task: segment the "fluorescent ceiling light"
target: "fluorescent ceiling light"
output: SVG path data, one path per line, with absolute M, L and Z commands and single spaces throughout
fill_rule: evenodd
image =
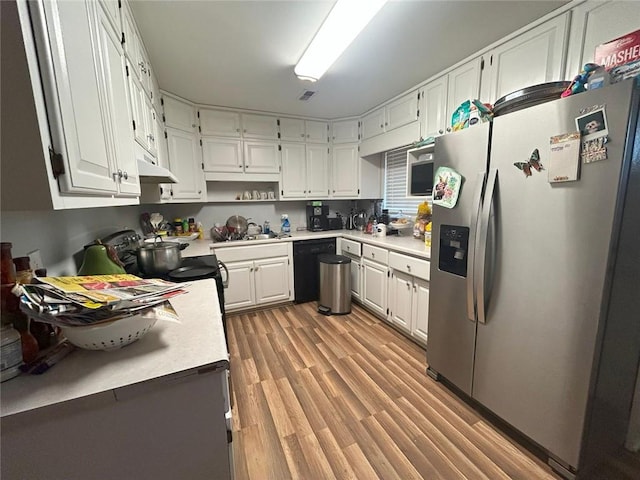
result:
M 387 0 L 338 0 L 293 71 L 301 79 L 315 81 L 320 78 L 371 20 Z

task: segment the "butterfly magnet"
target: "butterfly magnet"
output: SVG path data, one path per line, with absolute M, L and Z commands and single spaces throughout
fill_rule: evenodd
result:
M 514 165 L 516 167 L 524 173 L 525 177 L 528 177 L 532 175 L 532 169 L 538 172 L 545 169 L 540 161 L 539 149 L 535 149 L 532 153 L 528 162 L 515 162 Z

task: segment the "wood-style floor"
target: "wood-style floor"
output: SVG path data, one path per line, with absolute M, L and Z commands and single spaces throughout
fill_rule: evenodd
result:
M 537 480 L 558 478 L 547 465 L 498 431 L 445 387 L 427 376 L 424 350 L 357 305 L 349 315 L 326 317 L 315 312 L 315 302 L 229 316 L 228 326 L 234 401 L 234 423 L 233 444 L 237 480 L 332 479 L 460 479 L 479 480 L 516 479 Z

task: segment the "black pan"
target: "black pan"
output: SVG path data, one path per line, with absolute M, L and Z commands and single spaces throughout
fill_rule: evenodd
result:
M 218 270 L 218 268 L 204 265 L 193 265 L 191 266 L 184 266 L 169 272 L 168 276 L 172 281 L 183 282 L 199 280 L 214 277 Z

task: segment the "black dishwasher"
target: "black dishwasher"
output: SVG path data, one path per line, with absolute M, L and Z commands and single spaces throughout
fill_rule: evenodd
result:
M 324 239 L 302 240 L 293 242 L 294 276 L 295 303 L 303 303 L 319 299 L 319 263 L 318 256 L 322 254 L 335 254 L 336 250 L 336 242 L 335 238 L 326 238 Z

